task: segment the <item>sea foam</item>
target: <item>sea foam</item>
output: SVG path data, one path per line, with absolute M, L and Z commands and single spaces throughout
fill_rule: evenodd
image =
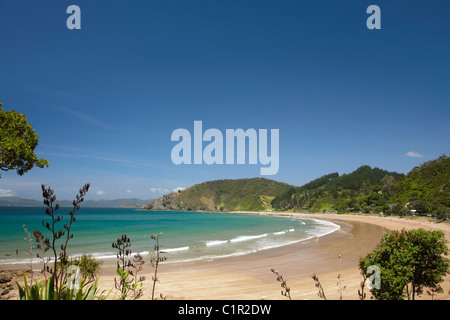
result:
M 256 239 L 263 238 L 267 236 L 268 235 L 266 232 L 265 234 L 255 235 L 247 235 L 239 236 L 230 240 L 230 242 L 241 242 Z

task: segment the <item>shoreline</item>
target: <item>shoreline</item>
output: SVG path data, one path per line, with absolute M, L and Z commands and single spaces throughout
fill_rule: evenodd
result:
M 276 216 L 267 218 L 269 228 L 256 233 L 244 228 L 238 233 L 215 236 L 215 230 L 208 230 L 213 233 L 205 238 L 188 239 L 192 242 L 188 243 L 183 239 L 178 239 L 178 242 L 173 243 L 173 230 L 170 238 L 163 237 L 161 250 L 169 257 L 167 263 L 172 264 L 225 258 L 235 256 L 242 256 L 257 251 L 280 247 L 292 244 L 298 242 L 303 242 L 311 238 L 323 236 L 334 231 L 340 227 L 333 223 L 312 218 L 306 218 L 304 220 L 316 225 L 316 228 L 310 227 L 305 234 L 301 234 L 296 237 L 282 239 L 284 234 L 289 234 L 305 223 L 295 226 L 286 223 L 286 217 Z M 33 271 L 39 272 L 41 262 L 43 261 L 34 254 L 31 259 L 29 247 L 25 249 L 21 248 L 19 256 L 16 249 L 16 255 L 13 254 L 13 250 L 6 251 L 0 260 L 0 268 L 8 269 L 17 267 L 20 268 L 27 266 L 33 265 Z M 84 248 L 78 244 L 74 245 L 78 248 L 72 251 L 69 245 L 69 254 L 71 258 L 75 259 L 85 255 L 90 256 L 100 261 L 112 262 L 115 266 L 117 252 L 111 250 L 110 246 L 106 247 L 103 242 L 103 246 L 99 249 L 91 247 Z M 142 242 L 146 237 L 151 238 L 148 234 L 136 236 L 132 231 L 128 230 L 127 232 L 132 240 L 136 237 L 142 243 L 139 243 L 137 249 L 133 250 L 133 255 L 138 253 L 145 259 L 148 257 L 151 250 L 147 246 L 143 246 Z M 218 244 L 227 243 L 235 244 L 233 249 L 218 250 L 214 251 Z M 254 246 L 250 245 L 245 246 L 248 240 L 253 241 L 260 238 L 266 238 L 269 240 Z M 198 215 L 207 213 L 213 215 L 229 215 L 229 212 L 203 212 Z M 285 221 L 281 223 L 287 225 L 273 228 L 272 221 Z M 173 255 L 172 252 L 184 251 L 188 251 L 192 254 L 182 255 Z M 47 254 L 50 265 L 53 264 L 53 257 Z M 245 214 L 239 213 L 231 214 L 235 216 L 242 216 Z M 241 248 L 237 244 L 241 242 L 245 245 Z M 260 214 L 252 214 L 252 216 L 263 216 Z M 272 238 L 281 240 L 271 242 Z M 176 212 L 182 214 L 191 212 Z M 271 220 L 271 218 L 277 218 L 277 220 Z M 169 240 L 169 244 L 166 244 L 166 240 Z M 292 220 L 302 220 L 293 218 Z M 89 243 L 85 239 L 84 243 Z M 210 228 L 214 229 L 212 224 Z M 206 250 L 209 247 L 213 249 Z
M 394 230 L 423 228 L 427 230 L 442 230 L 449 241 L 450 239 L 450 224 L 426 221 L 426 219 L 414 219 L 385 216 L 374 216 L 349 214 L 272 212 L 244 212 L 232 212 L 233 213 L 305 218 L 327 220 L 340 225 L 340 229 L 332 233 L 300 243 L 291 244 L 281 247 L 268 249 L 240 256 L 221 258 L 209 261 L 196 261 L 173 264 L 161 262 L 158 272 L 159 281 L 156 286 L 155 296 L 159 297 L 160 293 L 170 300 L 253 300 L 257 299 L 280 300 L 288 299 L 280 294 L 280 285 L 276 280 L 276 276 L 269 270 L 273 268 L 283 276 L 291 290 L 292 300 L 305 299 L 318 300 L 317 290 L 311 277 L 313 273 L 317 274 L 324 289 L 327 299 L 339 299 L 336 276 L 341 275 L 343 284 L 347 287 L 343 292 L 343 300 L 358 300 L 357 291 L 362 280 L 357 264 L 358 260 L 374 248 L 386 231 Z M 115 259 L 109 263 L 104 263 L 99 278 L 99 285 L 102 290 L 110 291 L 114 286 L 115 268 Z M 153 270 L 147 261 L 139 275 L 146 276 L 143 300 L 151 298 L 152 276 Z M 450 276 L 441 284 L 445 293 L 435 295 L 435 299 L 450 300 Z M 432 299 L 425 292 L 419 299 Z M 113 298 L 117 290 L 113 290 L 108 298 Z M 7 269 L 4 265 L 0 265 L 0 269 Z
M 162 293 L 167 299 L 186 300 L 253 300 L 257 299 L 278 300 L 288 299 L 280 295 L 280 285 L 276 280 L 276 276 L 270 271 L 271 267 L 282 274 L 291 290 L 292 300 L 305 299 L 318 300 L 317 290 L 311 277 L 314 272 L 319 277 L 328 299 L 340 299 L 336 284 L 338 274 L 341 274 L 343 283 L 346 287 L 343 293 L 343 300 L 356 300 L 362 279 L 357 264 L 359 259 L 374 248 L 385 232 L 396 229 L 423 228 L 429 230 L 442 230 L 450 240 L 450 226 L 445 223 L 440 224 L 428 221 L 391 217 L 327 214 L 312 214 L 269 212 L 231 212 L 233 213 L 267 215 L 319 219 L 324 219 L 339 224 L 342 228 L 332 233 L 303 243 L 293 244 L 277 248 L 260 251 L 241 256 L 216 259 L 211 261 L 199 261 L 182 263 L 178 265 L 161 264 L 158 273 L 159 281 L 156 286 L 155 297 Z M 105 270 L 99 279 L 102 289 L 110 289 L 114 281 L 114 269 Z M 148 276 L 143 285 L 147 288 L 142 299 L 149 299 L 151 292 L 151 270 L 146 266 L 141 274 Z M 440 299 L 450 299 L 449 290 L 449 276 L 443 284 L 444 293 L 435 296 Z M 417 299 L 431 299 L 429 295 L 424 294 Z M 342 258 L 339 262 L 339 253 Z

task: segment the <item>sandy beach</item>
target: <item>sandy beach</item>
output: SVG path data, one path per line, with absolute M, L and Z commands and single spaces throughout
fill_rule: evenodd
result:
M 162 294 L 168 299 L 182 299 L 203 300 L 212 299 L 223 300 L 288 299 L 280 294 L 280 283 L 276 281 L 276 275 L 271 272 L 271 267 L 282 274 L 291 290 L 291 299 L 318 299 L 317 290 L 311 277 L 313 273 L 317 275 L 324 289 L 327 299 L 339 299 L 337 276 L 341 274 L 342 282 L 346 287 L 343 293 L 343 299 L 350 300 L 358 299 L 358 291 L 362 277 L 357 266 L 358 260 L 374 248 L 386 231 L 393 230 L 423 228 L 427 230 L 442 230 L 450 240 L 450 227 L 448 223 L 429 222 L 424 219 L 410 219 L 391 217 L 326 214 L 272 213 L 265 212 L 257 213 L 240 212 L 248 214 L 282 215 L 309 218 L 327 219 L 341 225 L 341 230 L 310 241 L 262 251 L 247 255 L 206 261 L 179 264 L 161 263 L 159 271 L 159 282 L 157 283 L 155 296 Z M 105 265 L 100 280 L 102 289 L 110 289 L 114 282 L 114 267 Z M 144 285 L 146 289 L 143 299 L 149 299 L 151 295 L 152 278 L 152 268 L 145 264 L 142 273 L 147 276 Z M 443 285 L 444 293 L 434 297 L 440 299 L 450 299 L 450 278 L 448 275 Z M 431 299 L 430 295 L 424 294 L 417 299 Z
M 357 266 L 359 258 L 364 256 L 374 248 L 386 231 L 394 230 L 423 228 L 427 230 L 442 230 L 450 240 L 450 223 L 429 222 L 426 218 L 411 219 L 395 217 L 385 217 L 361 215 L 313 214 L 266 212 L 239 212 L 243 214 L 258 214 L 320 219 L 332 221 L 340 225 L 341 229 L 325 236 L 298 243 L 245 255 L 206 261 L 178 263 L 164 262 L 160 264 L 155 296 L 164 295 L 167 299 L 212 300 L 253 300 L 264 299 L 271 300 L 288 299 L 280 294 L 280 283 L 276 281 L 276 275 L 271 272 L 272 267 L 283 276 L 291 290 L 291 297 L 296 300 L 307 299 L 314 300 L 321 299 L 317 294 L 317 289 L 312 278 L 312 273 L 317 275 L 324 289 L 327 299 L 340 299 L 337 285 L 339 273 L 344 287 L 343 300 L 357 300 L 362 277 Z M 110 290 L 114 287 L 115 261 L 105 261 L 102 267 L 102 272 L 99 276 L 101 290 Z M 145 292 L 141 299 L 150 299 L 151 295 L 153 268 L 147 262 L 140 274 L 146 276 L 144 283 Z M 443 284 L 444 293 L 436 295 L 436 299 L 450 299 L 450 275 Z M 112 290 L 109 298 L 117 298 L 117 290 Z M 424 294 L 416 299 L 431 299 L 430 295 Z M 4 264 L 0 269 L 9 269 Z

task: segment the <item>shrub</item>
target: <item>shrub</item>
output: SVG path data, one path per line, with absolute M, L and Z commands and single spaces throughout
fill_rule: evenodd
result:
M 90 255 L 82 255 L 81 257 L 70 261 L 68 265 L 73 265 L 77 266 L 80 270 L 81 275 L 86 281 L 88 283 L 95 281 L 97 277 L 97 275 L 101 270 L 100 265 L 101 267 L 102 262 L 96 259 Z
M 447 241 L 442 231 L 427 231 L 423 229 L 404 230 L 400 231 L 393 231 L 385 234 L 380 242 L 374 250 L 359 260 L 359 268 L 363 274 L 371 265 L 375 265 L 380 268 L 381 282 L 380 288 L 371 290 L 372 294 L 376 299 L 385 300 L 403 300 L 404 298 L 415 299 L 416 295 L 420 295 L 425 287 L 432 289 L 435 293 L 442 290 L 439 284 L 444 280 L 444 276 L 448 273 L 450 264 L 449 259 L 445 258 L 448 253 Z

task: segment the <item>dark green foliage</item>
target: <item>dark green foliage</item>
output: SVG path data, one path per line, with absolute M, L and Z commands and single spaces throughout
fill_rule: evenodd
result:
M 405 175 L 394 172 L 390 172 L 377 168 L 371 168 L 368 164 L 360 167 L 356 170 L 349 174 L 342 174 L 339 178 L 331 180 L 326 187 L 328 190 L 333 189 L 337 189 L 358 191 L 365 186 L 382 185 L 381 180 L 386 176 L 393 176 L 396 180 L 400 179 Z
M 438 159 L 427 162 L 420 166 L 416 167 L 409 172 L 407 176 L 396 184 L 393 197 L 393 202 L 403 205 L 409 203 L 411 209 L 417 210 L 418 214 L 442 214 L 449 210 L 450 206 L 450 158 L 445 155 L 441 155 Z
M 442 219 L 442 220 L 450 218 L 450 207 L 438 207 L 434 213 L 438 219 Z
M 336 171 L 335 173 L 331 173 L 323 176 L 312 181 L 302 186 L 302 188 L 306 189 L 311 190 L 318 188 L 328 183 L 332 180 L 339 177 L 339 175 Z
M 325 175 L 299 187 L 262 178 L 210 181 L 198 184 L 179 192 L 169 194 L 148 204 L 144 209 L 157 210 L 183 210 L 240 211 L 287 210 L 317 212 L 331 211 L 341 213 L 347 212 L 380 213 L 405 216 L 414 213 L 418 215 L 432 215 L 444 220 L 450 216 L 450 159 L 444 155 L 435 160 L 427 162 L 421 166 L 414 168 L 407 176 L 403 174 L 363 165 L 353 172 L 339 176 L 336 172 Z
M 336 173 L 325 175 L 306 184 L 301 187 L 293 187 L 272 200 L 272 206 L 279 210 L 305 210 L 318 212 L 326 210 L 347 211 L 365 211 L 369 212 L 375 209 L 380 209 L 384 206 L 388 209 L 388 195 L 392 190 L 393 182 L 403 177 L 403 175 L 395 172 L 390 172 L 377 168 L 372 168 L 368 166 L 362 166 L 350 174 L 344 174 L 340 176 Z
M 305 210 L 313 212 L 331 211 L 344 212 L 383 213 L 403 216 L 412 214 L 421 215 L 432 215 L 444 220 L 450 216 L 450 160 L 447 156 L 443 155 L 437 159 L 427 162 L 415 168 L 405 175 L 363 165 L 352 173 L 339 176 L 335 173 L 327 175 L 312 181 L 301 187 L 292 187 L 274 198 L 271 204 L 276 210 Z
M 300 208 L 309 200 L 308 198 L 311 194 L 310 190 L 314 190 L 319 188 L 325 185 L 330 182 L 330 181 L 339 177 L 339 173 L 330 173 L 314 180 L 306 184 L 301 187 L 294 187 L 290 188 L 284 192 L 274 198 L 271 203 L 274 208 L 283 210 L 294 208 Z
M 27 117 L 23 114 L 17 112 L 13 110 L 9 111 L 3 111 L 2 105 L 0 101 L 0 170 L 5 171 L 16 170 L 17 174 L 21 175 L 35 167 L 49 167 L 49 162 L 45 159 L 38 159 L 34 151 L 38 144 L 39 137 L 36 133 L 31 124 L 27 123 Z
M 445 257 L 448 253 L 447 241 L 443 232 L 439 231 L 427 231 L 423 229 L 409 230 L 404 229 L 401 231 L 393 231 L 385 234 L 380 242 L 375 249 L 359 260 L 359 267 L 363 275 L 368 270 L 369 266 L 375 266 L 379 267 L 381 277 L 380 288 L 371 290 L 372 294 L 376 299 L 385 300 L 390 300 L 415 299 L 416 295 L 420 295 L 425 288 L 429 288 L 434 292 L 441 292 L 442 290 L 439 284 L 443 281 L 445 276 L 449 271 L 450 264 L 448 259 Z
M 294 205 L 293 202 L 293 196 L 300 193 L 302 189 L 298 187 L 292 187 L 287 190 L 281 194 L 277 196 L 271 201 L 271 205 L 276 208 L 279 209 L 287 209 L 292 208 L 290 207 Z

